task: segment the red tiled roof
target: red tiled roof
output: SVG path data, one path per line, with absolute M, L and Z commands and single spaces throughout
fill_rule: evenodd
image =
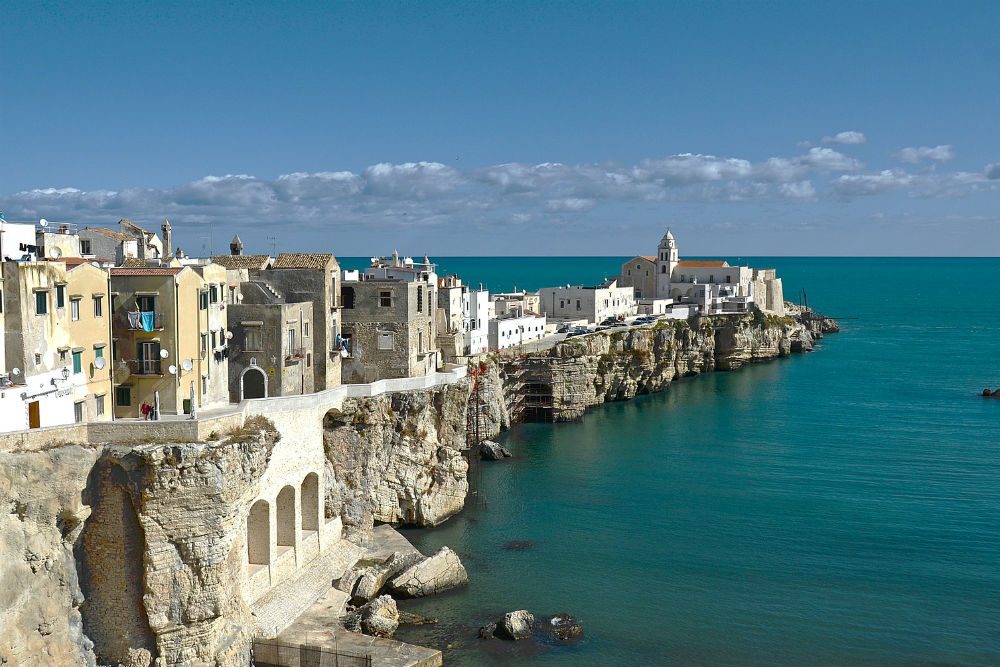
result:
M 723 260 L 680 260 L 677 266 L 688 268 L 719 268 L 726 267 L 728 263 Z
M 184 270 L 184 267 L 152 267 L 136 268 L 116 267 L 111 269 L 111 276 L 160 276 L 175 275 Z

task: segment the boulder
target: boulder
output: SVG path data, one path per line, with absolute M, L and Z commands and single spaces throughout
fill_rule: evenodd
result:
M 150 651 L 145 648 L 128 648 L 125 661 L 122 663 L 122 667 L 149 667 L 152 663 L 152 656 Z
M 334 588 L 352 596 L 359 580 L 368 569 L 368 567 L 360 566 L 362 567 L 355 566 L 348 570 L 341 578 L 334 580 L 333 585 Z
M 497 630 L 497 624 L 492 622 L 491 622 L 479 628 L 478 635 L 479 639 L 491 639 L 495 638 L 495 634 Z
M 399 624 L 399 615 L 395 600 L 388 595 L 382 595 L 372 600 L 358 609 L 361 631 L 365 634 L 376 637 L 391 638 Z
M 395 552 L 383 563 L 366 568 L 358 578 L 353 591 L 349 591 L 357 601 L 366 602 L 377 596 L 387 582 L 409 568 L 425 560 L 423 555 L 415 551 L 408 552 Z
M 422 597 L 460 586 L 468 583 L 468 575 L 457 554 L 447 547 L 443 547 L 436 554 L 408 568 L 390 582 L 389 587 L 396 594 L 408 597 Z
M 994 390 L 992 394 L 993 397 L 1000 397 L 1000 388 L 998 388 Z
M 514 640 L 519 640 L 531 638 L 534 625 L 534 616 L 525 609 L 506 613 L 496 630 L 496 636 L 507 639 Z
M 480 443 L 479 450 L 481 459 L 486 460 L 496 461 L 512 457 L 512 453 L 496 441 L 486 440 Z
M 982 392 L 982 396 L 985 397 L 990 397 L 994 394 L 993 393 L 990 388 L 984 388 Z

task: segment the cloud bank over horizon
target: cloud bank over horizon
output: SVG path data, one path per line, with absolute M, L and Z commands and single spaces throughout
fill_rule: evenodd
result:
M 474 227 L 560 225 L 579 222 L 583 215 L 593 222 L 620 217 L 620 207 L 635 204 L 738 205 L 750 201 L 780 206 L 796 206 L 807 216 L 811 205 L 874 198 L 892 193 L 909 198 L 959 198 L 977 193 L 1000 191 L 1000 164 L 985 165 L 981 171 L 941 171 L 940 166 L 956 157 L 951 145 L 904 147 L 891 156 L 907 168 L 870 168 L 861 160 L 846 154 L 846 147 L 858 147 L 867 140 L 863 133 L 851 130 L 834 134 L 794 155 L 757 160 L 688 152 L 647 158 L 630 165 L 610 162 L 582 164 L 542 163 L 507 163 L 465 170 L 434 161 L 374 164 L 360 171 L 291 172 L 271 179 L 245 174 L 211 175 L 170 188 L 83 189 L 51 185 L 0 196 L 0 207 L 9 221 L 46 219 L 109 227 L 122 217 L 149 222 L 169 218 L 174 225 L 215 225 L 243 230 L 289 224 L 313 230 L 422 228 L 440 233 Z

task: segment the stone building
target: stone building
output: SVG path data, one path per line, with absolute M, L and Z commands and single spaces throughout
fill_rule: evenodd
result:
M 201 272 L 189 267 L 171 267 L 111 268 L 111 281 L 113 349 L 114 412 L 116 418 L 140 418 L 142 404 L 153 405 L 159 397 L 161 414 L 188 414 L 197 409 L 227 403 L 229 397 L 226 361 L 214 353 L 226 342 L 227 318 L 221 299 L 225 268 L 212 265 Z
M 586 319 L 590 323 L 599 323 L 607 319 L 634 315 L 637 311 L 633 287 L 620 287 L 614 279 L 597 286 L 573 286 L 545 288 L 539 290 L 542 313 L 553 319 L 570 320 Z
M 20 430 L 88 421 L 103 421 L 111 418 L 110 394 L 111 390 L 110 365 L 107 353 L 110 340 L 108 279 L 105 271 L 81 258 L 66 258 L 61 260 L 4 262 L 0 303 L 4 328 L 3 361 L 0 370 L 0 431 Z
M 438 305 L 436 327 L 437 347 L 441 350 L 444 362 L 451 363 L 459 362 L 460 358 L 481 354 L 488 350 L 489 292 L 482 289 L 472 290 L 468 285 L 464 285 L 458 276 L 446 276 L 438 279 Z
M 139 240 L 134 236 L 130 236 L 111 229 L 98 227 L 92 228 L 88 227 L 79 231 L 80 251 L 84 257 L 107 259 L 117 265 L 121 265 L 127 258 L 138 258 L 138 250 Z
M 291 304 L 312 303 L 312 311 L 308 319 L 311 328 L 308 337 L 311 342 L 311 363 L 314 390 L 319 391 L 337 386 L 341 383 L 341 359 L 339 342 L 341 333 L 340 270 L 338 262 L 331 253 L 281 253 L 267 269 L 249 269 L 248 282 L 257 282 L 280 302 Z
M 345 282 L 342 287 L 343 317 L 342 334 L 347 343 L 348 356 L 343 360 L 343 382 L 348 383 L 366 383 L 389 378 L 417 377 L 437 370 L 439 354 L 435 346 L 435 302 L 430 297 L 427 283 L 420 281 L 366 279 L 354 282 Z
M 702 313 L 744 312 L 753 305 L 767 312 L 784 316 L 784 300 L 781 280 L 774 269 L 756 269 L 746 266 L 731 266 L 725 260 L 686 260 L 680 258 L 678 244 L 669 229 L 661 241 L 656 256 L 637 256 L 623 263 L 619 280 L 621 284 L 635 287 L 637 296 L 644 299 L 671 299 L 676 303 L 698 303 Z M 704 285 L 717 285 L 713 288 L 705 288 Z

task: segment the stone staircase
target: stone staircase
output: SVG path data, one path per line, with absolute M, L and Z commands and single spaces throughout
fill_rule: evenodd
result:
M 347 540 L 342 539 L 304 566 L 291 578 L 274 587 L 252 605 L 257 628 L 257 636 L 261 638 L 274 638 L 301 614 L 331 589 L 333 581 L 339 578 L 365 554 L 365 549 Z

